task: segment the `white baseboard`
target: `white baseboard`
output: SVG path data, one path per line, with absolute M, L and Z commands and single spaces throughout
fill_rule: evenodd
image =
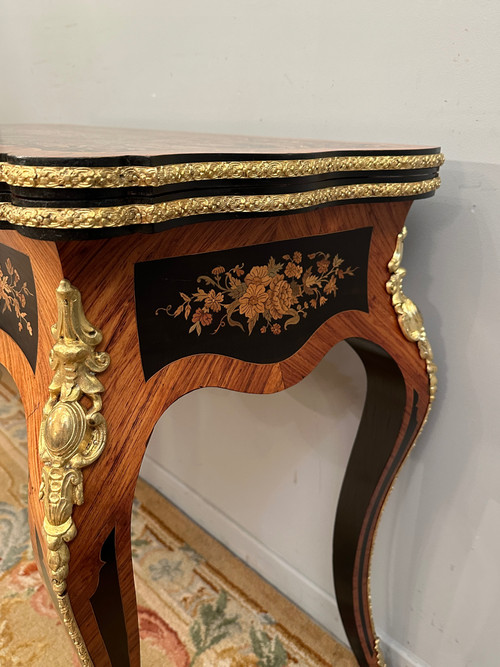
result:
M 141 469 L 141 476 L 167 498 L 245 562 L 343 643 L 347 645 L 347 639 L 344 632 L 335 598 L 327 592 L 323 590 L 280 556 L 247 531 L 219 508 L 208 501 L 146 454 Z M 388 667 L 428 667 L 430 666 L 382 631 L 378 631 Z
M 377 633 L 380 639 L 382 652 L 388 667 L 431 667 L 428 663 L 422 660 L 411 651 L 389 636 L 381 630 L 377 629 Z

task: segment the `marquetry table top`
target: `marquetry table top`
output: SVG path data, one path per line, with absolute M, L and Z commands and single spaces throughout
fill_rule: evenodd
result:
M 438 170 L 444 160 L 439 147 L 356 143 L 201 134 L 72 126 L 0 125 L 0 224 L 4 229 L 13 227 L 38 238 L 89 238 L 135 231 L 157 231 L 180 224 L 215 218 L 272 215 L 336 204 L 366 201 L 413 199 L 432 195 L 439 184 Z

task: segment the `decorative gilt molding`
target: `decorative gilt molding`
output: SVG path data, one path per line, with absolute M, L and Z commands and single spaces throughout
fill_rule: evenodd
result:
M 380 639 L 377 637 L 375 641 L 375 653 L 378 667 L 387 667 L 386 663 L 381 650 L 380 645 Z
M 158 187 L 171 184 L 205 180 L 234 179 L 285 178 L 354 171 L 407 170 L 432 168 L 441 166 L 444 161 L 443 153 L 433 154 L 405 155 L 356 155 L 284 160 L 207 161 L 153 166 L 81 167 L 51 166 L 35 166 L 0 163 L 0 180 L 12 186 L 36 188 L 107 188 L 130 187 Z
M 94 374 L 103 371 L 109 366 L 109 355 L 105 352 L 96 352 L 95 348 L 102 342 L 102 333 L 88 322 L 83 311 L 80 292 L 66 280 L 62 280 L 56 292 L 58 303 L 58 322 L 51 328 L 55 343 L 50 354 L 49 362 L 54 374 L 49 390 L 49 399 L 44 407 L 39 440 L 39 451 L 43 464 L 40 497 L 44 505 L 44 528 L 48 550 L 47 561 L 50 571 L 51 582 L 63 620 L 74 643 L 81 661 L 86 667 L 92 664 L 74 617 L 66 590 L 70 556 L 67 543 L 74 539 L 77 533 L 72 514 L 74 505 L 82 505 L 84 500 L 82 468 L 92 464 L 101 454 L 106 442 L 107 429 L 105 420 L 100 412 L 102 405 L 101 394 L 105 389 Z M 79 402 L 85 397 L 91 405 L 85 407 Z
M 403 281 L 407 271 L 401 266 L 404 242 L 408 231 L 404 226 L 397 238 L 396 248 L 392 258 L 388 265 L 391 276 L 386 285 L 388 293 L 392 295 L 392 303 L 398 318 L 399 325 L 404 335 L 409 341 L 417 343 L 421 357 L 426 363 L 426 367 L 429 378 L 429 388 L 430 392 L 429 405 L 429 411 L 436 394 L 437 388 L 437 367 L 433 360 L 433 353 L 425 330 L 422 316 L 416 305 L 403 293 Z
M 373 198 L 381 198 L 385 199 L 415 197 L 432 192 L 440 186 L 440 178 L 436 177 L 428 180 L 399 183 L 367 183 L 333 186 L 310 191 L 284 194 L 226 195 L 222 196 L 196 197 L 150 204 L 138 204 L 117 206 L 86 208 L 63 208 L 21 207 L 8 203 L 0 203 L 0 219 L 15 225 L 40 228 L 77 229 L 87 229 L 152 224 L 201 215 L 285 212 L 319 206 L 335 202 L 350 201 Z
M 69 600 L 69 596 L 66 593 L 62 595 L 57 595 L 58 608 L 67 631 L 73 643 L 82 667 L 93 667 L 93 663 L 79 629 Z

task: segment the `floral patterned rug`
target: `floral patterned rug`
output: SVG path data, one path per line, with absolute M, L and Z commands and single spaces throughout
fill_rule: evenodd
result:
M 281 667 L 290 665 L 301 667 L 350 667 L 356 664 L 351 653 L 335 641 L 274 589 L 146 484 L 140 481 L 137 490 L 132 523 L 132 538 L 135 578 L 138 598 L 142 664 L 146 667 Z M 78 661 L 38 574 L 31 549 L 27 517 L 26 440 L 24 413 L 10 376 L 2 370 L 0 383 L 0 667 L 77 667 Z M 58 646 L 57 654 L 50 650 L 55 642 Z

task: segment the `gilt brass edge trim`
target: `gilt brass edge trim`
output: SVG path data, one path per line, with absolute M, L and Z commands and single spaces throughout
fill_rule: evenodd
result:
M 380 639 L 377 637 L 375 641 L 374 650 L 375 648 L 375 653 L 377 661 L 377 666 L 380 667 L 387 667 L 382 652 L 380 645 Z
M 66 280 L 62 280 L 57 289 L 58 321 L 52 328 L 54 344 L 49 357 L 50 366 L 54 373 L 49 389 L 49 399 L 44 406 L 39 439 L 39 455 L 42 462 L 42 479 L 39 496 L 43 504 L 44 517 L 43 526 L 47 548 L 47 561 L 50 583 L 56 597 L 60 614 L 77 651 L 80 661 L 84 667 L 92 667 L 92 663 L 72 610 L 67 591 L 70 556 L 69 543 L 76 537 L 77 529 L 73 519 L 73 507 L 84 503 L 84 494 L 82 469 L 96 461 L 103 451 L 107 436 L 106 422 L 101 413 L 103 384 L 94 376 L 109 366 L 109 354 L 95 350 L 102 340 L 102 333 L 88 322 L 83 309 L 80 292 Z
M 388 183 L 354 184 L 328 187 L 304 192 L 281 194 L 260 194 L 195 197 L 151 204 L 135 204 L 119 206 L 84 208 L 19 207 L 9 203 L 0 203 L 0 219 L 5 220 L 11 224 L 38 228 L 81 229 L 104 228 L 152 224 L 201 215 L 223 214 L 268 213 L 292 211 L 343 201 L 347 202 L 371 198 L 401 198 L 414 197 L 432 192 L 440 186 L 440 177 L 425 180 L 400 183 Z
M 70 603 L 69 597 L 66 593 L 62 595 L 57 595 L 58 608 L 65 627 L 73 643 L 82 667 L 94 667 L 93 663 L 76 621 L 73 610 Z
M 431 154 L 405 155 L 358 155 L 280 160 L 209 161 L 151 166 L 84 167 L 18 165 L 0 161 L 0 181 L 12 186 L 35 188 L 109 188 L 132 187 L 158 187 L 171 184 L 208 180 L 237 179 L 290 178 L 327 174 L 334 172 L 396 170 L 411 170 L 440 167 L 444 161 L 443 153 Z

